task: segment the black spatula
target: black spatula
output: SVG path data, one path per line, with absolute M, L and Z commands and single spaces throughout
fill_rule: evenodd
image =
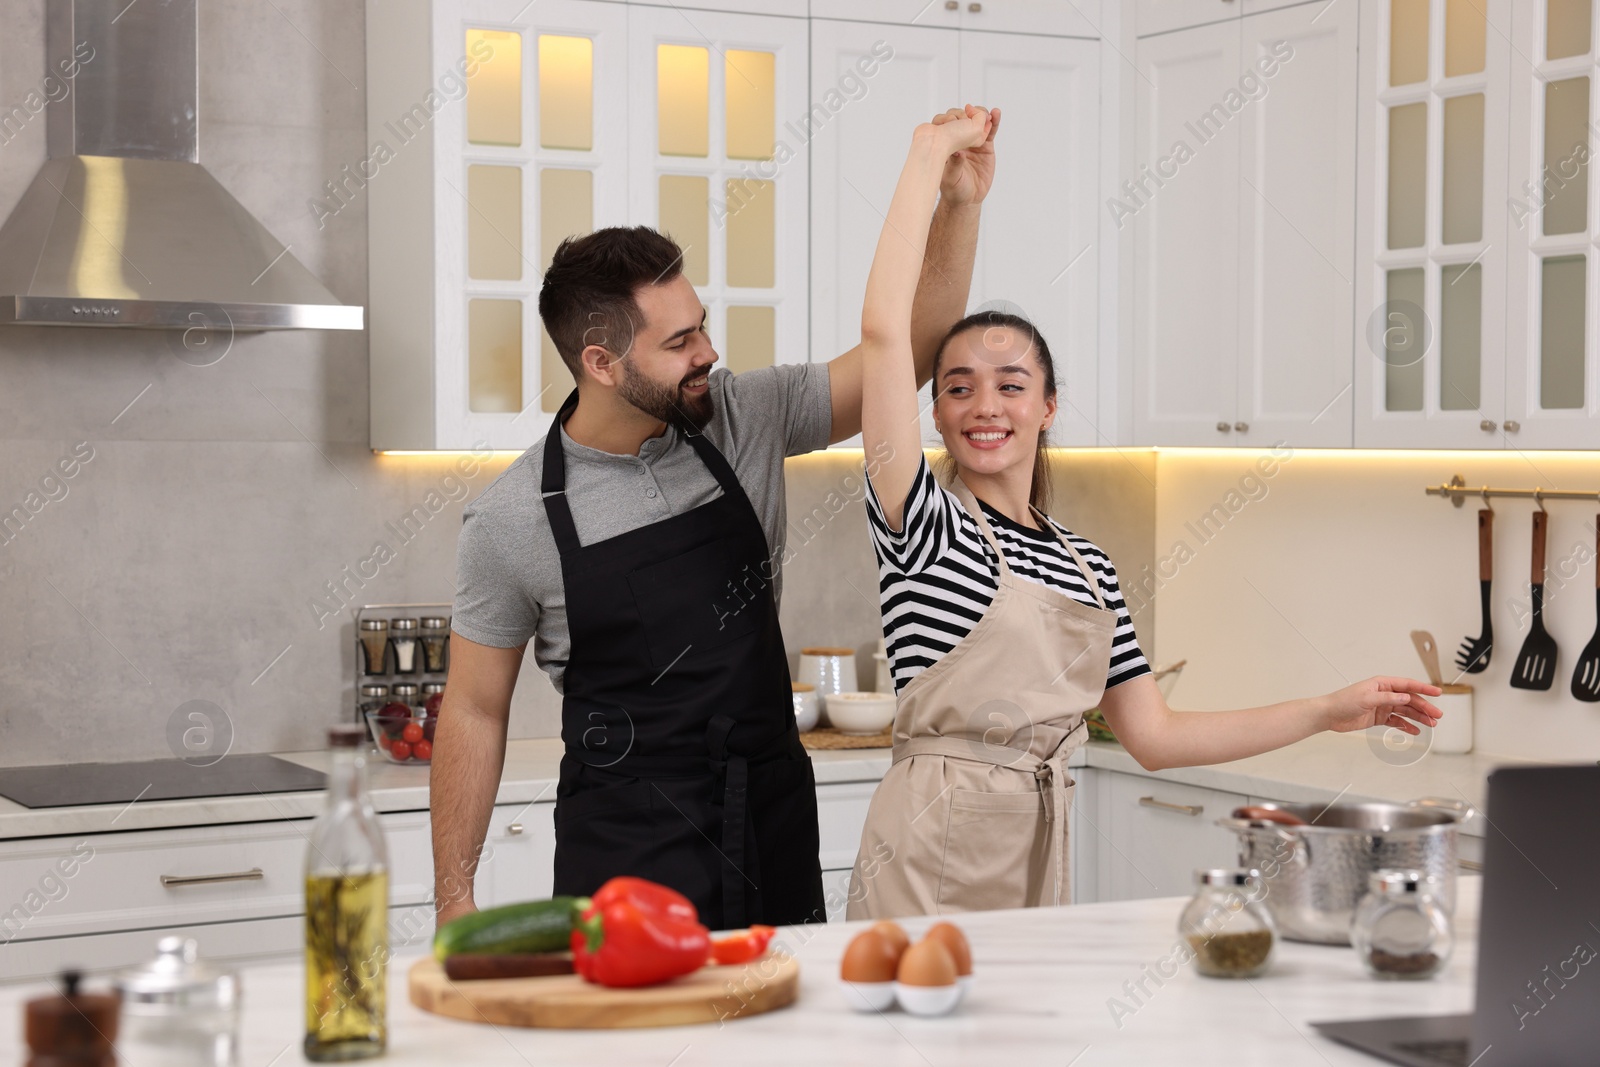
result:
M 1596 517 L 1597 538 L 1596 591 L 1597 625 L 1596 632 L 1580 655 L 1571 683 L 1572 696 L 1580 700 L 1590 702 L 1600 702 L 1600 516 Z
M 1556 668 L 1557 649 L 1553 637 L 1545 630 L 1542 619 L 1546 542 L 1548 514 L 1541 508 L 1533 513 L 1531 584 L 1530 590 L 1532 611 L 1530 631 L 1524 642 L 1512 672 L 1510 683 L 1512 687 L 1531 690 L 1549 690 L 1552 686 Z
M 1480 673 L 1489 665 L 1493 643 L 1493 633 L 1491 617 L 1492 551 L 1492 535 L 1493 511 L 1486 508 L 1478 511 L 1480 601 L 1481 605 L 1481 635 L 1464 639 L 1455 659 L 1456 668 L 1466 673 Z

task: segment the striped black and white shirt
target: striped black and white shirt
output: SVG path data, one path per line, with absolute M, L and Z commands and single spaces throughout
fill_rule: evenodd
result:
M 890 529 L 875 491 L 870 486 L 867 498 L 869 523 L 879 567 L 880 597 L 886 641 L 896 692 L 954 648 L 976 625 L 999 590 L 999 567 L 994 551 L 960 501 L 936 481 L 925 457 L 907 499 L 900 533 Z M 1053 532 L 1026 527 L 979 502 L 1015 576 L 1054 588 L 1085 604 L 1099 607 L 1084 575 Z M 1066 536 L 1088 564 L 1108 608 L 1117 613 L 1106 688 L 1151 671 L 1138 645 L 1111 560 L 1094 544 L 1051 521 L 1052 526 Z

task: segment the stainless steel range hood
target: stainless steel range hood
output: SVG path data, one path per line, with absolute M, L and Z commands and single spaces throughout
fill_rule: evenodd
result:
M 197 0 L 139 0 L 131 4 L 89 0 L 48 0 L 46 70 L 56 87 L 47 106 L 49 157 L 0 231 L 0 323 L 189 329 L 198 326 L 251 330 L 296 328 L 360 330 L 364 324 L 364 308 L 341 303 L 198 162 L 198 69 Z

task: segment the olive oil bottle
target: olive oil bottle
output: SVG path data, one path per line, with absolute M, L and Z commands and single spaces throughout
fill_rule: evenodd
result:
M 329 731 L 330 760 L 326 809 L 313 824 L 307 849 L 305 919 L 306 979 L 306 1033 L 303 1050 L 307 1061 L 324 1062 L 364 1059 L 383 1054 L 386 1047 L 386 975 L 388 960 L 388 863 L 385 842 L 366 787 L 367 734 L 361 726 L 336 726 Z

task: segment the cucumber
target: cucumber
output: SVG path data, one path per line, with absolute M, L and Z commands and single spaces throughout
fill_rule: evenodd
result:
M 570 947 L 570 937 L 573 927 L 573 905 L 579 898 L 560 896 L 550 899 L 499 906 L 461 916 L 445 924 L 436 931 L 433 943 L 433 956 L 442 961 L 455 953 L 499 954 L 564 951 Z

